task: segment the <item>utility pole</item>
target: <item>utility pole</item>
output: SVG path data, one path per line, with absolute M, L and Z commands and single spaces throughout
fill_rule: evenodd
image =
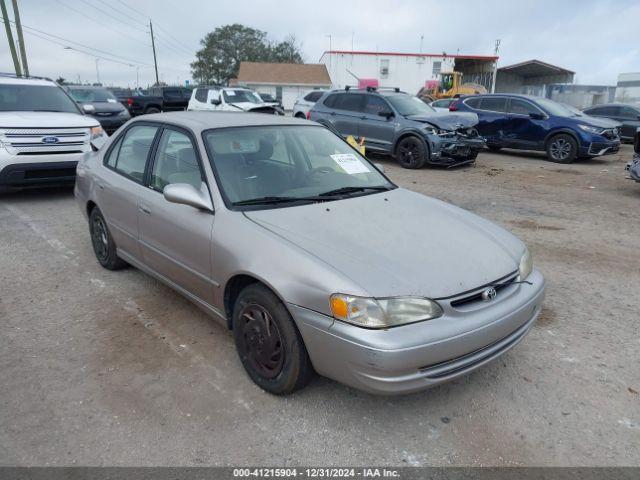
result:
M 497 58 L 494 61 L 493 77 L 492 80 L 491 93 L 495 93 L 496 82 L 497 72 Z M 494 57 L 498 57 L 499 47 L 501 42 L 498 38 L 495 42 Z
M 96 57 L 95 59 L 96 69 L 97 83 L 99 86 L 101 85 L 99 72 L 99 68 L 98 64 L 100 59 Z
M 22 76 L 20 65 L 14 43 L 13 36 L 8 15 L 6 7 L 5 0 L 0 0 L 0 8 L 4 21 L 7 38 L 10 49 L 11 55 L 13 60 L 15 72 L 17 76 Z
M 149 24 L 150 28 L 150 32 L 152 44 L 153 53 L 155 70 L 156 84 L 159 84 L 158 69 L 157 64 L 156 53 L 154 37 L 152 23 L 151 18 Z
M 24 71 L 25 76 L 29 77 L 29 71 L 28 66 L 25 46 L 22 29 L 17 0 L 12 0 L 13 9 L 14 11 L 15 23 L 18 39 L 20 54 L 22 63 L 22 67 Z

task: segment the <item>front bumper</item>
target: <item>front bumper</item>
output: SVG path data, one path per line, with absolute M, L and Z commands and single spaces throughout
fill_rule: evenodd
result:
M 458 165 L 462 163 L 470 163 L 474 162 L 478 152 L 484 148 L 485 144 L 485 140 L 481 137 L 471 137 L 456 135 L 450 136 L 431 136 L 427 137 L 431 154 L 430 163 L 450 165 Z
M 59 155 L 20 155 L 5 159 L 0 156 L 0 186 L 20 188 L 35 186 L 48 186 L 71 185 L 75 182 L 76 166 L 83 153 Z
M 419 391 L 466 374 L 497 358 L 520 342 L 531 328 L 541 311 L 545 290 L 545 281 L 540 272 L 534 271 L 527 280 L 533 284 L 510 285 L 501 290 L 497 298 L 489 304 L 480 302 L 454 308 L 451 304 L 457 299 L 440 300 L 446 314 L 437 319 L 384 330 L 365 329 L 337 321 L 330 317 L 292 304 L 287 304 L 303 338 L 313 364 L 318 373 L 355 388 L 376 394 L 400 394 Z
M 636 154 L 633 159 L 626 165 L 626 169 L 629 174 L 629 177 L 636 182 L 640 182 L 640 154 Z

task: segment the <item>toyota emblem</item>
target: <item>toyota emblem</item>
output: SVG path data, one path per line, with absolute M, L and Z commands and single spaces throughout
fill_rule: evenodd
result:
M 481 297 L 482 295 L 482 300 L 486 302 L 491 301 L 496 298 L 497 294 L 497 292 L 495 288 L 491 287 L 489 287 L 482 292 Z

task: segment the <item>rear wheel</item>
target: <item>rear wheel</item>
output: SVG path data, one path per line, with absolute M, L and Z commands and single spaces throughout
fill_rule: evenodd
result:
M 149 107 L 145 110 L 145 114 L 149 114 L 160 113 L 161 111 L 159 108 L 155 107 Z
M 313 376 L 313 370 L 306 348 L 290 314 L 277 296 L 262 284 L 251 284 L 240 293 L 233 310 L 233 333 L 236 346 L 241 362 L 251 379 L 261 388 L 271 393 L 280 395 L 287 394 L 304 387 Z
M 547 156 L 549 160 L 558 163 L 571 163 L 577 158 L 577 144 L 575 140 L 571 135 L 565 134 L 558 134 L 550 139 L 547 144 Z
M 296 119 L 297 118 L 306 119 L 306 116 L 301 112 L 299 112 L 295 114 Z
M 90 214 L 89 222 L 92 244 L 95 255 L 101 265 L 105 268 L 111 270 L 117 270 L 123 268 L 128 264 L 117 256 L 116 246 L 107 227 L 106 222 L 98 207 L 94 207 Z
M 399 141 L 396 151 L 396 158 L 398 162 L 403 168 L 412 169 L 418 169 L 424 166 L 427 160 L 427 150 L 423 141 L 414 136 L 408 136 Z

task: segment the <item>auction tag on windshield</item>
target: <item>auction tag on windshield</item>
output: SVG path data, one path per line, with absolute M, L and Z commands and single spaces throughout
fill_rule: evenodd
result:
M 228 96 L 234 96 L 236 95 L 236 91 L 230 90 L 226 91 L 226 93 Z
M 359 159 L 353 154 L 348 153 L 346 154 L 336 154 L 330 155 L 333 160 L 347 173 L 350 174 L 369 173 L 370 171 L 366 165 Z
M 116 103 L 117 101 L 116 99 L 108 98 L 107 101 L 109 103 Z

